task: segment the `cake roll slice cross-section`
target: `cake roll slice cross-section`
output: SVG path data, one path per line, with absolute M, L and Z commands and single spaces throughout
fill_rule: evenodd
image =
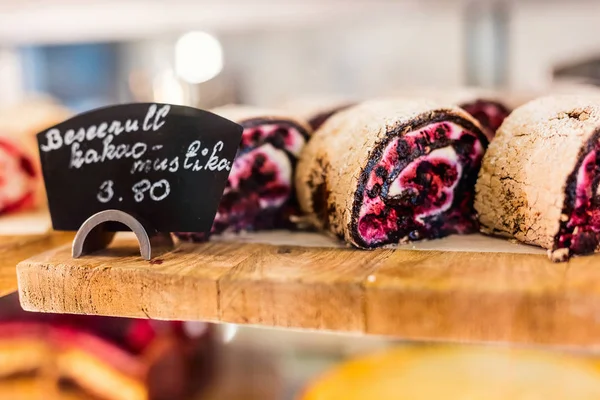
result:
M 244 106 L 226 106 L 211 111 L 238 123 L 244 128 L 240 145 L 227 181 L 211 230 L 211 234 L 281 228 L 291 226 L 290 217 L 297 213 L 293 176 L 298 158 L 308 139 L 311 130 L 307 123 L 300 119 L 281 111 L 265 110 Z M 192 233 L 177 233 L 183 239 L 199 241 L 207 239 L 203 235 Z
M 340 112 L 329 119 L 312 138 L 302 154 L 296 175 L 299 203 L 313 224 L 334 234 L 352 245 L 362 248 L 372 248 L 405 241 L 436 238 L 455 233 L 468 233 L 479 229 L 473 210 L 474 186 L 484 152 L 488 142 L 477 121 L 460 108 L 425 100 L 393 99 L 381 99 L 363 103 Z
M 484 232 L 515 238 L 526 243 L 547 248 L 552 261 L 566 261 L 571 255 L 591 253 L 600 250 L 600 195 L 599 191 L 600 171 L 600 95 L 560 95 L 540 98 L 519 107 L 503 123 L 483 160 L 483 164 L 477 184 L 475 205 Z

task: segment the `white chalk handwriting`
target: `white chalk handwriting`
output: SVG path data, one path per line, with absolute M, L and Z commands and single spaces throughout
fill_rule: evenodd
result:
M 46 142 L 40 145 L 41 152 L 47 152 L 60 149 L 63 145 L 69 146 L 77 142 L 91 141 L 95 139 L 103 139 L 108 135 L 120 136 L 123 133 L 135 132 L 139 130 L 139 121 L 136 119 L 128 119 L 124 121 L 114 120 L 111 123 L 105 122 L 87 127 L 81 127 L 77 129 L 68 129 L 63 135 L 59 129 L 55 128 L 48 130 L 45 135 Z M 156 104 L 152 104 L 149 108 L 143 121 L 142 128 L 145 131 L 157 131 L 165 124 L 167 116 L 170 110 L 170 105 L 164 105 L 159 109 Z
M 133 197 L 136 202 L 142 202 L 146 198 L 145 193 L 148 192 L 147 198 L 153 201 L 158 202 L 163 200 L 170 194 L 171 190 L 168 180 L 162 179 L 153 183 L 148 179 L 143 179 L 132 186 Z M 102 203 L 107 203 L 114 198 L 114 180 L 105 180 L 100 186 L 97 195 L 97 199 Z M 119 197 L 118 201 L 122 201 L 122 197 Z
M 49 129 L 40 140 L 40 151 L 46 153 L 63 149 L 70 152 L 68 169 L 82 169 L 89 165 L 106 163 L 111 161 L 130 160 L 129 174 L 148 174 L 152 172 L 162 172 L 175 173 L 181 170 L 196 172 L 204 171 L 209 172 L 231 171 L 232 163 L 222 154 L 225 146 L 223 141 L 207 144 L 195 139 L 186 147 L 181 148 L 179 155 L 167 152 L 169 143 L 156 143 L 156 135 L 146 143 L 144 136 L 136 135 L 126 139 L 128 133 L 139 132 L 157 132 L 167 123 L 171 105 L 150 104 L 143 118 L 116 119 L 98 123 L 94 125 L 70 128 L 63 132 L 60 127 Z M 134 201 L 139 203 L 148 199 L 158 202 L 168 197 L 171 191 L 171 185 L 167 179 L 161 179 L 155 182 L 145 177 L 131 186 L 131 194 Z M 97 201 L 101 203 L 120 202 L 127 197 L 127 193 L 120 193 L 117 197 L 118 187 L 113 180 L 105 180 L 100 185 L 96 194 Z

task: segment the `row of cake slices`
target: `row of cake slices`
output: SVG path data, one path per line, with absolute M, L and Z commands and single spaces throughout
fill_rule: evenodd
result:
M 293 102 L 284 107 L 284 111 L 263 110 L 247 107 L 227 107 L 212 111 L 241 123 L 245 129 L 236 166 L 224 195 L 221 209 L 217 216 L 213 232 L 217 233 L 227 230 L 242 230 L 268 228 L 281 223 L 281 213 L 274 212 L 265 219 L 263 210 L 277 208 L 292 195 L 291 177 L 298 157 L 312 132 L 334 113 L 355 104 L 347 99 L 333 98 L 319 98 Z M 35 208 L 43 204 L 45 200 L 35 134 L 67 119 L 72 115 L 70 111 L 48 98 L 37 98 L 0 111 L 0 215 Z M 509 111 L 491 95 L 479 96 L 481 92 L 467 91 L 435 92 L 419 89 L 419 93 L 430 93 L 437 98 L 451 98 L 470 111 L 493 131 Z M 255 169 L 270 170 L 273 157 L 275 163 L 286 164 L 289 157 L 292 165 L 283 165 L 284 170 L 275 177 L 276 181 L 258 182 L 254 179 L 246 179 L 246 175 L 252 175 Z M 266 186 L 266 193 L 258 200 L 248 185 Z M 231 219 L 229 215 L 239 216 L 240 220 Z M 261 218 L 252 218 L 260 210 Z M 283 221 L 289 220 L 288 215 L 283 215 Z M 264 158 L 266 164 L 258 167 Z M 297 213 L 293 206 L 290 212 Z M 245 193 L 242 197 L 237 189 Z
M 178 322 L 155 321 L 92 316 L 28 313 L 21 310 L 16 293 L 0 299 L 0 380 L 0 394 L 2 385 L 14 379 L 25 378 L 47 382 L 53 381 L 56 385 L 45 385 L 60 398 L 61 387 L 73 387 L 88 398 L 103 400 L 168 400 L 185 399 L 208 385 L 213 373 L 215 350 L 214 332 L 210 325 L 202 323 L 185 324 Z
M 244 127 L 243 138 L 212 228 L 212 234 L 293 227 L 304 224 L 330 233 L 358 248 L 375 248 L 404 242 L 477 232 L 515 238 L 522 242 L 546 248 L 552 261 L 564 261 L 574 254 L 586 254 L 600 250 L 600 196 L 598 190 L 600 179 L 600 96 L 596 93 L 539 97 L 510 111 L 508 106 L 495 99 L 475 97 L 470 101 L 450 101 L 450 96 L 410 97 L 378 99 L 352 104 L 340 103 L 316 110 L 302 118 L 285 113 L 235 106 L 216 109 L 216 113 L 238 122 Z M 181 239 L 206 240 L 205 236 L 192 233 L 177 233 Z
M 306 145 L 320 135 L 313 134 L 327 129 L 323 124 L 335 114 L 351 115 L 362 102 L 354 101 L 338 97 L 323 97 L 297 100 L 286 103 L 279 109 L 261 109 L 253 107 L 235 105 L 218 108 L 210 111 L 241 124 L 244 129 L 241 143 L 212 227 L 211 234 L 289 228 L 328 227 L 309 216 L 315 211 L 322 216 L 323 210 L 312 210 L 310 205 L 299 203 L 301 186 L 293 181 L 300 170 L 299 163 L 308 153 Z M 502 102 L 498 94 L 472 89 L 441 91 L 421 88 L 404 92 L 407 98 L 431 97 L 448 104 L 459 104 L 476 116 L 484 132 L 490 137 L 508 114 L 510 105 Z M 200 241 L 208 239 L 206 235 L 190 232 L 178 232 L 177 236 L 185 240 Z M 345 157 L 356 150 L 348 143 L 343 143 L 330 151 Z M 317 169 L 312 174 L 322 174 Z
M 422 90 L 405 92 L 403 97 L 354 102 L 339 100 L 290 104 L 280 110 L 264 110 L 243 106 L 226 106 L 212 111 L 242 125 L 245 130 L 212 227 L 211 234 L 272 229 L 314 227 L 330 233 L 358 248 L 374 248 L 404 242 L 482 231 L 489 234 L 512 237 L 526 243 L 545 247 L 554 261 L 566 260 L 571 254 L 586 254 L 598 250 L 600 239 L 600 213 L 598 204 L 599 158 L 595 156 L 600 124 L 598 90 L 587 90 L 577 95 L 557 95 L 535 99 L 524 104 L 500 95 L 470 90 L 448 92 Z M 6 141 L 0 141 L 0 213 L 25 207 L 33 203 L 39 184 L 39 173 L 35 162 Z M 176 235 L 185 240 L 206 241 L 207 235 L 181 232 Z

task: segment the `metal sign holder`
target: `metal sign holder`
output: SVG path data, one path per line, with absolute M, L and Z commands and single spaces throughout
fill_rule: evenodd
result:
M 139 244 L 141 257 L 146 260 L 150 260 L 157 255 L 173 248 L 173 241 L 171 235 L 167 233 L 158 232 L 128 213 L 118 210 L 111 209 L 102 211 L 95 214 L 86 220 L 81 226 L 77 232 L 72 244 L 72 257 L 77 258 L 90 253 L 106 248 L 114 238 L 116 232 L 106 230 L 107 222 L 117 222 L 125 225 L 134 233 L 137 238 Z

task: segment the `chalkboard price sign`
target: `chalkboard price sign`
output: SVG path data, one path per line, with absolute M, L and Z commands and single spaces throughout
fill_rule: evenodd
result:
M 190 231 L 197 232 L 209 232 L 234 158 L 241 139 L 242 126 L 214 114 L 194 108 L 164 104 L 144 103 L 113 106 L 84 113 L 37 134 L 44 178 L 54 230 L 77 230 L 86 219 L 101 211 L 111 209 L 123 211 L 142 219 L 158 232 Z

